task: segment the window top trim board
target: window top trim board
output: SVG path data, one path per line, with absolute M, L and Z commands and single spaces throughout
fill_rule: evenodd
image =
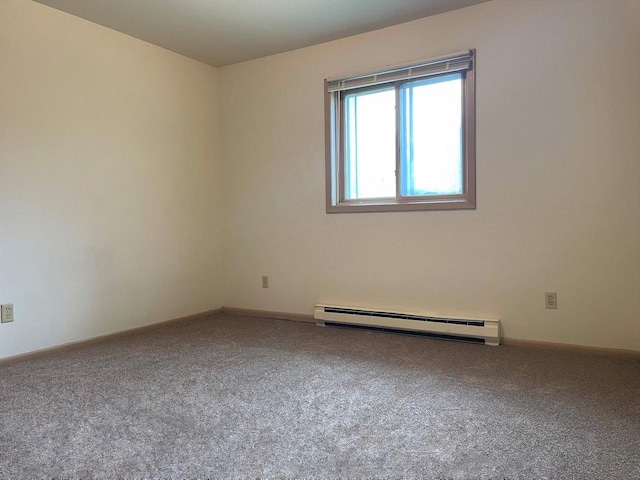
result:
M 336 79 L 327 79 L 327 91 L 330 93 L 383 84 L 397 81 L 414 79 L 462 71 L 466 71 L 472 69 L 474 50 L 466 51 L 400 67 L 396 67 L 371 73 Z

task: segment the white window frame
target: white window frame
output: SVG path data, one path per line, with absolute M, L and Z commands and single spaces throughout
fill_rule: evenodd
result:
M 335 80 L 325 79 L 326 191 L 326 213 L 374 212 L 428 210 L 476 209 L 475 128 L 475 49 L 453 54 L 413 64 Z M 396 160 L 396 198 L 345 199 L 345 189 L 344 160 L 345 154 L 343 125 L 344 121 L 343 103 L 345 92 L 373 87 L 395 86 L 396 90 L 400 83 L 411 80 L 449 74 L 455 72 L 462 73 L 462 93 L 462 193 L 453 195 L 407 196 L 400 196 L 399 180 L 401 164 L 398 152 Z M 398 127 L 396 122 L 396 136 L 399 136 Z

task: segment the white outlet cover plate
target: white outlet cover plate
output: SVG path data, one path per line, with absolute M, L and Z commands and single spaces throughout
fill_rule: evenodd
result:
M 557 309 L 557 296 L 556 292 L 545 292 L 545 305 L 547 309 Z
M 13 308 L 13 304 L 3 304 L 0 308 L 0 317 L 1 323 L 6 323 L 13 322 L 14 318 Z

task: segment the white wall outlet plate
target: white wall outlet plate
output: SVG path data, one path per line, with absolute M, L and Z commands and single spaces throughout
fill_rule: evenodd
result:
M 556 292 L 545 292 L 545 307 L 548 309 L 557 309 L 557 296 Z
M 13 322 L 14 319 L 13 304 L 3 304 L 0 308 L 0 319 L 1 323 L 6 323 Z

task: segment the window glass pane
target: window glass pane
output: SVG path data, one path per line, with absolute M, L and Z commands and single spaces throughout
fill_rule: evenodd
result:
M 401 139 L 400 152 L 402 169 L 401 196 L 420 196 L 458 194 L 462 194 L 462 74 L 452 74 L 403 84 L 400 88 L 401 116 Z
M 345 95 L 345 195 L 345 199 L 358 199 L 396 196 L 395 173 L 395 89 L 391 87 L 372 91 Z

